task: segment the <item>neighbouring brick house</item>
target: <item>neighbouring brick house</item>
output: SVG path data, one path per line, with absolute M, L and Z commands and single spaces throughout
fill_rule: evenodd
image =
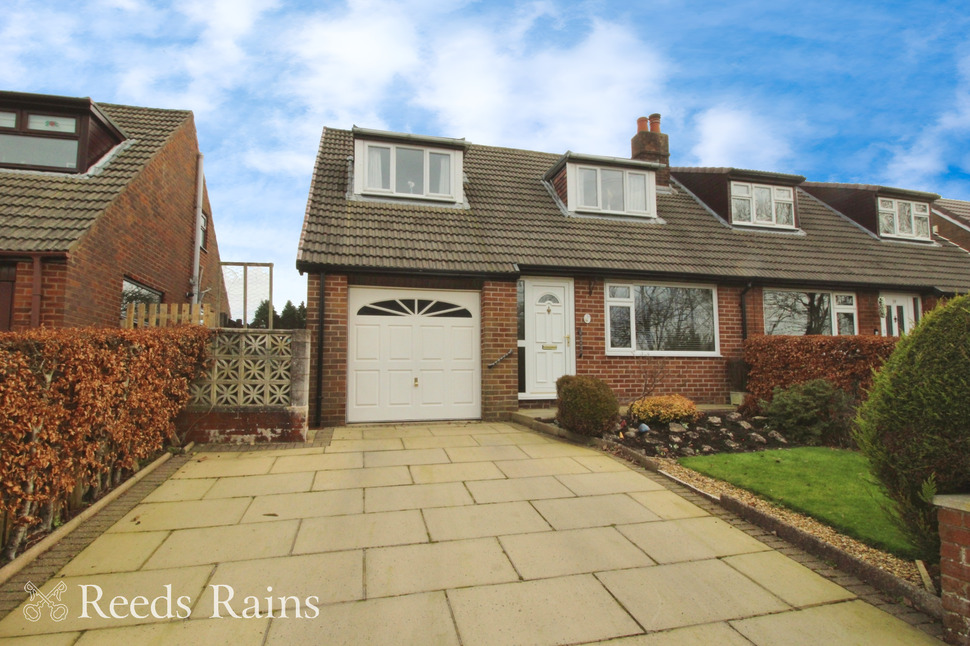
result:
M 365 130 L 324 129 L 315 166 L 296 267 L 308 275 L 308 328 L 311 334 L 311 419 L 318 424 L 433 419 L 496 419 L 522 406 L 550 405 L 560 374 L 589 374 L 605 379 L 624 401 L 640 396 L 645 378 L 662 370 L 664 378 L 655 392 L 678 392 L 700 402 L 727 403 L 746 336 L 764 334 L 901 334 L 941 296 L 970 289 L 970 254 L 934 233 L 938 195 L 885 187 L 807 183 L 802 176 L 727 168 L 672 168 L 659 114 L 639 120 L 630 158 L 548 153 L 475 145 L 462 140 Z
M 970 251 L 970 202 L 946 199 L 939 199 L 934 203 L 933 222 L 936 234 Z
M 215 308 L 226 301 L 215 233 L 205 187 L 192 112 L 94 103 L 92 99 L 0 92 L 0 331 L 35 327 L 118 326 L 123 302 L 203 303 Z

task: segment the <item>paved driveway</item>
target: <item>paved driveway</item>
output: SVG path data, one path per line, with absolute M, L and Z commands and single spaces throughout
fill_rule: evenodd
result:
M 336 429 L 329 447 L 197 454 L 46 583 L 33 603 L 35 622 L 25 616 L 26 602 L 0 621 L 0 643 L 21 645 L 188 644 L 455 644 L 493 646 L 517 644 L 703 644 L 736 645 L 939 644 L 925 633 L 879 609 L 665 487 L 665 481 L 597 451 L 565 443 L 507 424 L 468 423 Z M 62 602 L 68 617 L 55 622 L 51 612 Z

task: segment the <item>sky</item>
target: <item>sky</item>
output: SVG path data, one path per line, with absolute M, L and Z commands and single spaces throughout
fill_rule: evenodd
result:
M 629 0 L 625 1 L 385 0 L 307 1 L 269 0 L 58 0 L 3 0 L 0 28 L 0 90 L 89 97 L 99 102 L 191 110 L 194 114 L 222 261 L 274 263 L 274 305 L 306 300 L 306 281 L 294 267 L 316 150 L 324 127 L 361 127 L 466 139 L 473 143 L 537 150 L 628 157 L 638 117 L 660 112 L 674 166 L 729 166 L 804 175 L 810 180 L 878 184 L 934 192 L 950 198 L 970 200 L 970 10 L 965 1 L 875 2 Z

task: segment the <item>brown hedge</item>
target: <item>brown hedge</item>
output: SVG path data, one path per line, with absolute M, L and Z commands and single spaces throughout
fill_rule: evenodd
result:
M 873 373 L 893 351 L 897 340 L 893 337 L 865 336 L 824 336 L 820 335 L 792 336 L 754 336 L 744 341 L 744 358 L 749 367 L 747 386 L 748 397 L 742 408 L 743 412 L 752 413 L 758 412 L 760 401 L 771 401 L 774 388 L 783 388 L 817 379 L 825 379 L 857 399 L 861 399 L 871 386 Z
M 29 527 L 49 522 L 79 486 L 94 490 L 93 497 L 137 467 L 139 461 L 161 450 L 167 441 L 176 442 L 174 418 L 187 402 L 189 385 L 206 363 L 210 331 L 202 327 L 184 326 L 172 328 L 133 330 L 91 329 L 38 329 L 20 333 L 0 333 L 0 518 L 6 518 L 13 528 L 5 542 L 4 557 L 13 559 L 24 540 Z

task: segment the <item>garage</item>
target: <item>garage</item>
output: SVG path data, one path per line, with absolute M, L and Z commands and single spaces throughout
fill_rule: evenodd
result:
M 479 292 L 351 287 L 348 292 L 348 383 L 347 422 L 384 422 L 463 419 L 479 419 L 481 415 L 480 298 Z

